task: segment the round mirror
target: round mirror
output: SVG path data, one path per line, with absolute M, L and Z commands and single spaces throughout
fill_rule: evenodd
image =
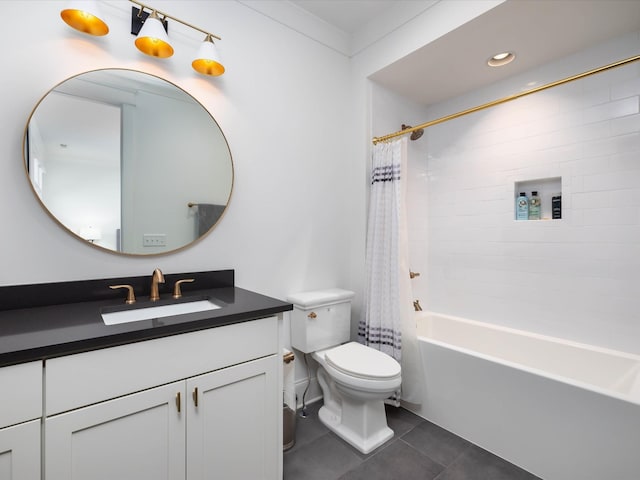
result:
M 72 234 L 102 249 L 130 255 L 153 255 L 168 253 L 189 245 L 211 231 L 221 217 L 229 201 L 233 183 L 233 164 L 227 141 L 215 120 L 203 106 L 181 88 L 156 76 L 125 69 L 104 69 L 79 74 L 57 85 L 40 100 L 29 118 L 24 138 L 24 162 L 34 193 L 51 216 Z

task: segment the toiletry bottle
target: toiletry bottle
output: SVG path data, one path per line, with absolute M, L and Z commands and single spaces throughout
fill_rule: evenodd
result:
M 524 192 L 520 192 L 520 193 L 516 201 L 516 220 L 527 220 L 529 217 L 529 203 L 527 198 Z
M 555 193 L 552 197 L 552 219 L 560 219 L 562 218 L 561 209 L 561 193 Z
M 541 220 L 541 204 L 540 199 L 537 191 L 532 191 L 532 194 L 529 200 L 529 204 L 528 219 L 531 220 Z

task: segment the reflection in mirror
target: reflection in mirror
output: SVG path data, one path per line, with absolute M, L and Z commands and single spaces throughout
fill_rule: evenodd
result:
M 209 232 L 222 215 L 231 195 L 234 174 L 231 155 L 224 135 L 209 112 L 191 96 L 173 84 L 154 76 L 130 70 L 106 69 L 84 73 L 62 82 L 44 96 L 30 117 L 25 136 L 25 165 L 34 191 L 47 211 L 70 232 L 98 247 L 126 254 L 161 254 L 185 247 Z

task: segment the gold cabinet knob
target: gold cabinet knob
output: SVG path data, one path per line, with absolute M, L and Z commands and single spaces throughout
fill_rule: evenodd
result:
M 314 312 L 312 312 L 308 314 L 308 318 L 313 319 L 317 318 L 317 314 Z

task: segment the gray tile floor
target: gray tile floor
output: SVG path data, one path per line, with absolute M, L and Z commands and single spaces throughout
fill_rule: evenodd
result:
M 319 420 L 317 414 L 322 402 L 317 402 L 307 406 L 307 418 L 297 417 L 296 440 L 294 447 L 284 453 L 284 480 L 469 480 L 533 480 L 537 477 L 453 434 L 401 408 L 387 407 L 388 424 L 395 432 L 394 439 L 367 455 L 362 454 L 327 429 Z

